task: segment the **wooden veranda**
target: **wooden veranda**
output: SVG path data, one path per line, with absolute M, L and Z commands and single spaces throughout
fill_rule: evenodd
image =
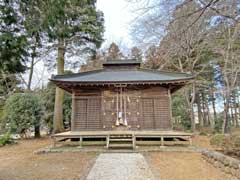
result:
M 155 138 L 159 139 L 161 147 L 165 145 L 165 140 L 170 138 L 175 139 L 179 139 L 184 141 L 188 141 L 191 146 L 192 144 L 192 138 L 193 134 L 179 131 L 169 131 L 147 130 L 138 131 L 126 130 L 113 130 L 111 131 L 71 131 L 55 134 L 53 137 L 54 147 L 58 144 L 65 144 L 77 145 L 82 148 L 84 138 L 85 139 L 93 139 L 100 138 L 104 139 L 104 143 L 106 148 L 117 147 L 130 147 L 134 149 L 136 148 L 136 142 L 140 139 L 144 139 L 144 138 L 148 139 Z M 125 142 L 122 145 L 121 142 Z M 117 143 L 117 144 L 112 143 L 114 142 Z M 128 142 L 127 144 L 125 143 Z

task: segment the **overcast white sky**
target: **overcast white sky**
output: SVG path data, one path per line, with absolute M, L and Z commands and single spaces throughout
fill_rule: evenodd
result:
M 103 11 L 105 20 L 105 32 L 104 36 L 105 38 L 105 42 L 103 45 L 103 47 L 110 44 L 112 42 L 120 42 L 126 45 L 126 46 L 130 46 L 132 45 L 131 38 L 129 34 L 129 29 L 131 21 L 133 18 L 133 13 L 131 13 L 131 11 L 130 4 L 125 0 L 97 0 L 97 9 Z
M 133 15 L 131 12 L 129 4 L 126 0 L 97 0 L 97 9 L 101 10 L 104 14 L 105 24 L 104 43 L 102 44 L 102 48 L 104 48 L 108 47 L 111 42 L 116 42 L 119 44 L 129 47 L 133 46 L 132 45 L 129 29 L 132 18 L 133 20 Z M 56 72 L 55 70 L 50 72 L 48 72 L 46 66 L 45 68 L 43 62 L 39 62 L 35 68 L 33 78 L 32 87 L 33 89 L 41 87 L 47 83 L 50 76 Z M 24 78 L 27 82 L 28 77 L 28 73 L 25 73 Z

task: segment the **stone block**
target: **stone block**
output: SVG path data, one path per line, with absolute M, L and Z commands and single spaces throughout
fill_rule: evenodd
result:
M 230 166 L 236 169 L 239 169 L 240 163 L 240 161 L 233 159 L 230 161 Z
M 228 158 L 225 158 L 223 162 L 225 166 L 228 166 L 229 164 L 230 163 Z
M 231 172 L 229 167 L 227 165 L 224 169 L 225 173 L 230 174 L 230 172 Z

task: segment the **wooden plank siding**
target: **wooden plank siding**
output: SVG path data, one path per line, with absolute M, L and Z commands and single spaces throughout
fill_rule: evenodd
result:
M 171 121 L 171 106 L 169 93 L 167 88 L 163 87 L 153 87 L 151 88 L 142 89 L 136 90 L 126 89 L 124 92 L 124 99 L 126 102 L 126 114 L 128 125 L 128 129 L 136 130 L 138 129 L 145 130 L 164 129 L 168 130 L 172 128 Z M 97 92 L 92 92 L 86 91 L 85 94 L 83 90 L 80 94 L 79 92 L 74 95 L 73 106 L 72 131 L 87 130 L 113 130 L 114 128 L 117 117 L 117 102 L 116 91 L 112 90 L 100 90 Z
M 85 129 L 92 130 L 97 130 L 102 129 L 102 121 L 101 102 L 101 97 L 99 96 L 76 96 L 75 99 L 74 104 L 75 102 L 75 109 L 73 123 L 72 128 L 74 131 L 81 130 L 87 130 Z

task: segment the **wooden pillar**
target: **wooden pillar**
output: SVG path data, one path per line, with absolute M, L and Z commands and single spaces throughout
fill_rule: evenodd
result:
M 136 138 L 134 134 L 132 134 L 132 137 L 133 149 L 136 149 Z
M 74 130 L 74 124 L 75 118 L 74 120 L 75 114 L 75 93 L 73 90 L 72 95 L 72 107 L 71 120 L 71 131 Z
M 171 91 L 169 86 L 168 90 L 169 104 L 169 112 L 170 110 L 169 115 L 170 113 L 170 118 L 171 128 L 173 128 L 172 115 L 172 104 Z
M 165 137 L 161 136 L 161 147 L 165 146 L 164 145 L 164 138 Z
M 53 142 L 52 147 L 55 148 L 56 147 L 56 143 L 57 141 L 55 137 L 51 137 L 52 139 L 52 144 Z
M 83 137 L 81 135 L 80 137 L 80 142 L 79 146 L 81 149 L 83 141 Z
M 106 140 L 106 147 L 108 150 L 109 147 L 110 135 L 107 135 Z
M 189 143 L 191 147 L 192 145 L 192 136 L 189 137 Z

